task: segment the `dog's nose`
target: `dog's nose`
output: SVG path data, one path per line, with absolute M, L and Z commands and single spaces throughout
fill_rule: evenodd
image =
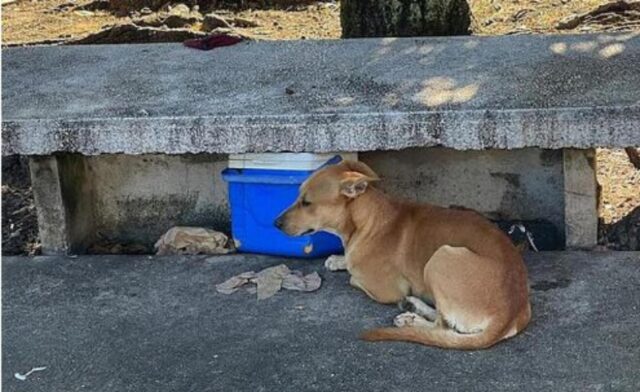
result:
M 276 218 L 274 222 L 274 226 L 279 229 L 282 229 L 283 225 L 283 221 L 282 216 L 280 216 Z

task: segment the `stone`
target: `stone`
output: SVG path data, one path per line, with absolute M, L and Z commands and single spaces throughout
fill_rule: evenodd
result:
M 137 26 L 148 27 L 161 27 L 164 23 L 166 15 L 162 15 L 158 13 L 152 13 L 139 17 L 133 18 L 132 22 Z
M 110 9 L 110 1 L 108 0 L 94 0 L 94 1 L 74 7 L 74 10 L 101 11 L 108 10 Z
M 260 25 L 259 23 L 254 20 L 246 18 L 238 17 L 237 16 L 226 20 L 228 21 L 228 22 L 237 27 L 246 28 L 250 28 L 259 27 Z
M 191 13 L 187 15 L 179 15 L 173 14 L 169 15 L 163 20 L 163 24 L 170 28 L 181 28 L 190 26 L 203 20 L 202 16 L 199 14 Z
M 197 11 L 191 11 L 185 4 L 179 4 L 170 8 L 166 11 L 162 11 L 155 14 L 150 14 L 133 20 L 133 23 L 139 26 L 146 26 L 157 27 L 166 26 L 169 28 L 181 28 L 188 27 L 203 20 L 203 16 Z
M 138 26 L 134 24 L 125 24 L 121 25 L 109 26 L 96 33 L 91 33 L 86 36 L 65 42 L 69 45 L 104 44 L 139 43 L 183 42 L 188 39 L 205 37 L 207 35 L 204 33 L 182 28 L 171 29 L 160 27 L 154 27 Z
M 215 13 L 209 13 L 204 16 L 203 25 L 202 29 L 205 31 L 211 31 L 217 28 L 232 28 L 228 21 L 223 17 Z
M 77 10 L 73 12 L 75 13 L 74 14 L 81 16 L 88 17 L 96 15 L 93 13 L 95 12 L 84 10 Z
M 561 20 L 555 27 L 560 30 L 571 30 L 580 27 L 581 30 L 594 29 L 589 24 L 604 26 L 605 31 L 608 25 L 612 24 L 623 25 L 627 24 L 634 25 L 640 25 L 640 1 L 635 1 L 615 0 L 599 5 L 592 10 L 584 13 L 570 15 Z
M 161 7 L 167 3 L 167 0 L 109 0 L 110 4 L 110 9 L 118 16 L 127 16 L 130 12 L 147 8 L 152 11 L 158 11 Z
M 171 5 L 169 6 L 169 10 L 170 14 L 175 15 L 187 15 L 191 13 L 190 8 L 186 5 L 182 3 L 177 3 L 179 4 Z

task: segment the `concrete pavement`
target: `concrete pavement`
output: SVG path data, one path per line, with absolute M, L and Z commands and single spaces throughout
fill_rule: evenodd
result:
M 638 391 L 640 382 L 640 253 L 601 253 L 563 252 L 528 254 L 534 319 L 528 329 L 522 334 L 487 351 L 455 352 L 404 343 L 367 343 L 357 340 L 358 333 L 366 328 L 389 324 L 398 311 L 393 307 L 376 304 L 348 285 L 348 274 L 324 271 L 321 261 L 299 261 L 248 255 L 209 257 L 85 256 L 76 258 L 58 257 L 5 257 L 2 261 L 3 390 L 8 391 L 345 391 L 412 391 L 416 390 L 487 391 Z M 217 293 L 213 285 L 239 272 L 259 269 L 284 262 L 305 272 L 320 271 L 324 284 L 318 292 L 304 293 L 285 291 L 261 302 L 244 290 L 228 296 Z M 15 371 L 23 373 L 35 366 L 47 366 L 45 371 L 32 374 L 25 382 L 14 378 Z

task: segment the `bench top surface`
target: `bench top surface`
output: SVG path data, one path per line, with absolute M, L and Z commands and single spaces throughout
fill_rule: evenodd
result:
M 176 44 L 111 45 L 13 48 L 3 50 L 3 154 L 47 154 L 55 152 L 106 153 L 226 153 L 276 151 L 357 151 L 439 145 L 460 149 L 539 147 L 546 148 L 623 147 L 640 143 L 640 38 L 629 34 L 613 35 L 403 38 L 308 41 L 247 42 L 209 51 L 199 51 Z

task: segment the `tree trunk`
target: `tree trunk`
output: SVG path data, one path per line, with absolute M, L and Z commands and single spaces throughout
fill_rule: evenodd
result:
M 468 35 L 471 21 L 470 10 L 466 0 L 341 0 L 341 21 L 343 38 L 405 36 L 431 36 Z

